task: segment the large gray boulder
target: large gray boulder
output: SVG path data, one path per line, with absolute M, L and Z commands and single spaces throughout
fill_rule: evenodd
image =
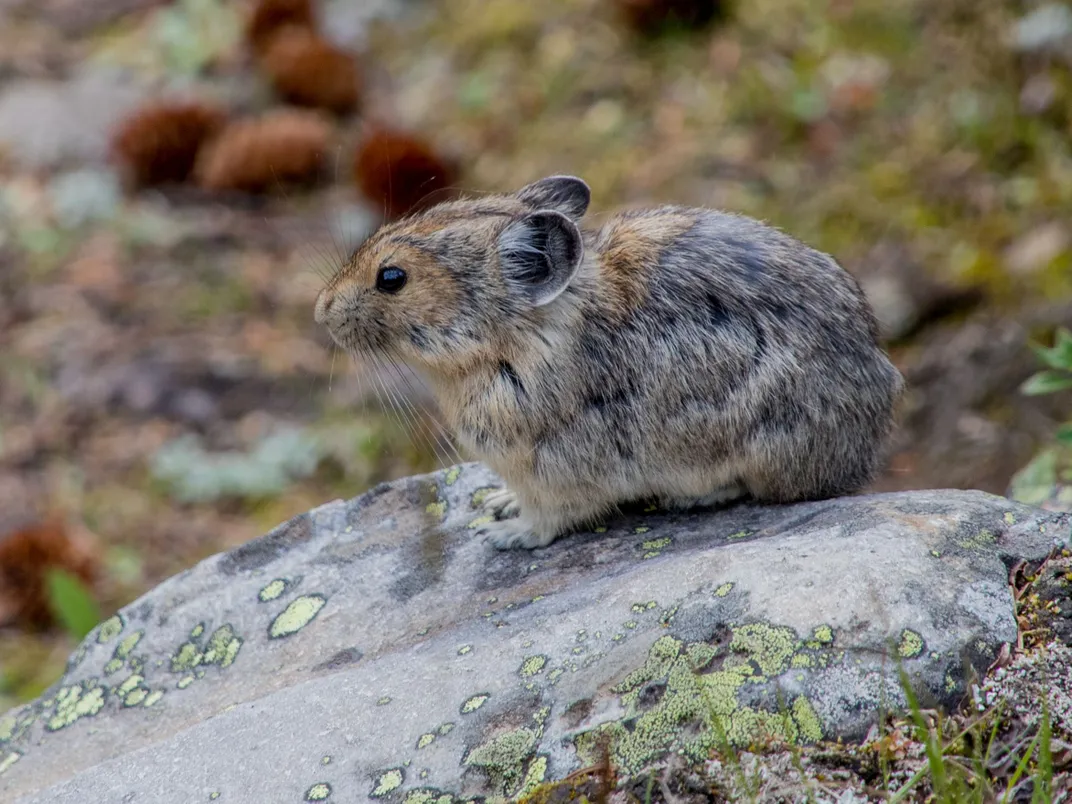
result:
M 882 709 L 905 702 L 898 672 L 905 671 L 926 705 L 954 705 L 1017 632 L 1006 566 L 1019 558 L 1039 559 L 1070 532 L 1070 518 L 978 492 L 932 491 L 866 496 L 780 507 L 741 505 L 723 511 L 676 514 L 640 511 L 534 552 L 495 550 L 473 534 L 481 521 L 475 504 L 498 479 L 477 464 L 380 486 L 352 501 L 326 504 L 229 553 L 213 557 L 164 583 L 99 626 L 73 656 L 63 680 L 39 700 L 0 718 L 0 800 L 24 802 L 272 802 L 385 800 L 421 804 L 512 796 L 594 762 L 607 745 L 618 771 L 629 774 L 670 753 L 699 759 L 724 743 L 741 745 L 771 737 L 804 743 L 863 735 Z

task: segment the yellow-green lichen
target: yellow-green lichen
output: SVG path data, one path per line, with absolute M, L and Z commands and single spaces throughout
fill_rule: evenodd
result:
M 733 666 L 743 662 L 755 662 L 760 672 L 759 680 L 779 675 L 788 668 L 796 646 L 796 638 L 792 629 L 782 626 L 773 626 L 766 623 L 755 623 L 735 628 L 729 648 L 732 654 L 737 654 L 727 659 L 727 665 Z
M 435 517 L 441 521 L 446 515 L 448 507 L 448 503 L 445 501 L 437 501 L 435 502 L 428 503 L 425 509 L 426 513 Z
M 634 529 L 635 534 L 643 534 L 649 532 L 652 528 L 645 526 L 639 526 Z M 667 543 L 669 543 L 669 539 L 666 539 Z M 651 549 L 656 549 L 654 548 L 648 548 Z
M 604 526 L 600 526 L 593 529 L 593 533 L 599 534 L 606 533 L 608 528 Z
M 966 539 L 958 540 L 957 543 L 960 547 L 967 549 L 981 549 L 995 544 L 997 540 L 995 534 L 988 530 L 983 530 L 978 533 Z
M 85 690 L 80 686 L 63 687 L 56 697 L 54 714 L 48 720 L 45 727 L 49 731 L 57 731 L 71 725 L 79 719 L 96 715 L 104 705 L 106 694 L 104 687 L 96 686 Z
M 374 798 L 380 798 L 389 795 L 400 787 L 403 784 L 405 777 L 403 768 L 392 768 L 380 774 L 376 780 L 373 789 L 369 795 Z
M 654 551 L 664 549 L 672 544 L 672 538 L 668 537 L 664 537 L 645 541 L 641 544 L 643 550 Z M 643 532 L 638 529 L 637 532 Z
M 657 607 L 657 602 L 653 600 L 646 603 L 641 602 L 632 604 L 631 611 L 635 613 L 642 613 L 647 610 Z
M 388 696 L 383 696 L 377 700 L 376 703 L 377 706 L 383 706 L 392 702 L 392 698 Z
M 439 735 L 444 736 L 450 733 L 454 729 L 455 725 L 453 722 L 445 722 L 439 726 L 438 731 Z
M 403 804 L 452 804 L 455 800 L 454 796 L 446 794 L 441 791 L 434 788 L 418 788 L 408 792 L 403 800 Z M 421 778 L 427 778 L 427 771 L 422 771 Z
M 425 733 L 419 737 L 416 744 L 416 748 L 419 750 L 426 748 L 434 742 L 436 738 L 436 734 L 432 733 Z
M 477 509 L 481 507 L 490 493 L 501 490 L 499 488 L 493 487 L 485 487 L 475 490 L 473 493 L 470 500 L 472 508 Z
M 445 484 L 449 486 L 453 485 L 458 479 L 462 472 L 461 467 L 455 466 L 446 471 L 445 476 Z
M 117 614 L 102 622 L 98 629 L 97 639 L 98 644 L 105 644 L 119 635 L 122 631 L 124 627 L 124 622 L 121 616 Z
M 123 706 L 128 707 L 136 706 L 144 702 L 149 694 L 147 689 L 142 688 L 138 688 L 129 693 L 123 700 Z
M 463 703 L 460 709 L 460 714 L 470 714 L 476 711 L 484 705 L 490 696 L 488 693 L 483 693 L 472 696 Z
M 472 644 L 467 644 L 460 647 L 457 651 L 458 655 L 466 655 L 472 652 Z
M 1006 512 L 1003 518 L 1005 523 L 1009 525 L 1015 525 L 1017 521 L 1015 515 L 1011 512 Z
M 131 653 L 144 635 L 144 630 L 139 630 L 122 639 L 116 647 L 114 654 L 114 658 L 126 659 Z
M 192 675 L 186 675 L 179 680 L 175 686 L 179 689 L 185 689 L 193 683 L 196 678 Z
M 106 676 L 112 675 L 122 669 L 124 665 L 123 659 L 113 658 L 104 665 L 103 671 Z
M 480 768 L 486 772 L 491 783 L 501 795 L 509 795 L 516 790 L 523 777 L 525 763 L 535 751 L 539 737 L 538 733 L 532 729 L 520 728 L 499 735 L 471 750 L 464 760 L 465 765 Z
M 325 766 L 330 764 L 333 758 L 329 755 L 324 755 L 321 759 L 321 765 Z
M 203 634 L 205 630 L 205 625 L 203 622 L 198 624 L 190 631 L 190 639 L 199 639 Z
M 821 740 L 823 736 L 822 723 L 809 700 L 803 696 L 799 696 L 793 701 L 792 710 L 792 715 L 798 729 L 800 741 L 806 743 L 815 743 Z
M 740 530 L 727 536 L 727 539 L 734 540 L 742 539 L 752 535 L 751 531 L 747 530 Z
M 321 594 L 312 594 L 298 597 L 288 605 L 286 609 L 275 618 L 269 627 L 268 632 L 269 638 L 274 639 L 285 637 L 292 635 L 306 626 L 316 617 L 328 600 Z
M 173 673 L 187 672 L 200 665 L 204 657 L 203 653 L 199 649 L 193 642 L 187 642 L 182 644 L 172 657 L 170 666 Z
M 215 630 L 209 640 L 203 659 L 204 664 L 216 664 L 223 668 L 229 667 L 234 661 L 243 643 L 242 639 L 236 636 L 233 627 L 229 624 L 224 624 Z
M 549 672 L 548 677 L 548 681 L 554 686 L 565 672 L 563 668 L 556 668 Z
M 20 752 L 10 751 L 0 759 L 0 776 L 4 775 L 21 757 Z
M 14 733 L 17 722 L 16 718 L 12 715 L 8 715 L 0 719 L 0 743 L 10 741 L 14 735 Z
M 530 762 L 525 774 L 518 796 L 524 796 L 529 794 L 545 781 L 548 768 L 548 760 L 546 756 L 538 755 Z
M 278 578 L 272 580 L 259 591 L 258 598 L 260 602 L 269 602 L 277 599 L 286 591 L 288 584 L 287 580 L 282 578 Z
M 120 697 L 126 696 L 130 692 L 140 686 L 145 679 L 140 675 L 135 675 L 130 676 L 126 679 L 116 688 L 115 693 Z
M 897 649 L 898 654 L 901 658 L 908 659 L 916 657 L 920 655 L 924 649 L 925 645 L 923 637 L 918 633 L 910 629 L 904 629 L 901 634 Z
M 148 694 L 144 701 L 143 705 L 148 708 L 154 706 L 164 695 L 164 690 L 156 690 Z
M 468 529 L 475 529 L 491 523 L 495 521 L 495 517 L 492 515 L 483 515 L 470 521 L 467 525 Z
M 717 597 L 726 597 L 731 592 L 735 585 L 733 582 L 728 582 L 722 584 L 714 590 L 714 595 Z
M 815 628 L 813 632 L 813 640 L 821 644 L 826 645 L 831 644 L 834 640 L 834 636 L 833 629 L 828 625 L 823 624 Z
M 313 785 L 305 792 L 305 801 L 310 802 L 318 802 L 327 800 L 330 796 L 332 791 L 331 785 L 325 782 L 321 782 Z
M 542 655 L 534 655 L 524 659 L 518 671 L 521 676 L 525 678 L 534 676 L 543 671 L 549 657 Z

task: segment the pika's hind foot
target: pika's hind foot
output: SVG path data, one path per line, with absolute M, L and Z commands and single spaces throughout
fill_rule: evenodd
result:
M 710 494 L 699 497 L 664 497 L 660 499 L 660 504 L 664 509 L 674 511 L 686 511 L 699 508 L 708 508 L 725 505 L 743 498 L 748 492 L 742 485 L 734 484 L 716 490 Z
M 489 523 L 479 529 L 478 533 L 485 536 L 495 547 L 501 550 L 520 548 L 530 549 L 547 546 L 556 539 L 557 533 L 536 533 L 529 524 L 520 519 L 514 518 Z
M 482 503 L 482 509 L 485 514 L 493 516 L 498 520 L 508 519 L 517 517 L 520 512 L 520 504 L 515 492 L 505 488 L 489 492 Z

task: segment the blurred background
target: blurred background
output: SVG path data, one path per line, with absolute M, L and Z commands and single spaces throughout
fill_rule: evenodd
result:
M 976 488 L 1058 506 L 1072 399 L 1072 338 L 1059 335 L 1072 312 L 1072 4 L 1004 0 L 323 0 L 0 0 L 0 710 L 39 693 L 59 675 L 76 640 L 98 621 L 171 574 L 252 538 L 310 507 L 452 460 L 438 440 L 427 394 L 403 371 L 372 372 L 335 353 L 312 319 L 313 300 L 324 279 L 379 222 L 460 192 L 504 191 L 552 173 L 576 173 L 593 186 L 593 217 L 619 206 L 668 202 L 721 207 L 759 217 L 832 254 L 860 280 L 880 316 L 887 345 L 910 383 L 889 467 L 875 489 Z

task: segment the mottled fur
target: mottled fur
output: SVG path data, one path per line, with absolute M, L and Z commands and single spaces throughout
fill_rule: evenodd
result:
M 373 351 L 408 362 L 427 376 L 447 419 L 461 443 L 505 478 L 511 493 L 496 495 L 487 504 L 499 516 L 520 515 L 488 526 L 496 545 L 536 547 L 592 521 L 626 501 L 656 498 L 673 507 L 716 504 L 747 494 L 761 501 L 784 502 L 848 494 L 865 486 L 875 473 L 904 381 L 878 345 L 875 318 L 856 281 L 831 258 L 753 219 L 711 210 L 665 207 L 612 215 L 597 231 L 576 226 L 588 206 L 588 188 L 577 178 L 551 177 L 510 195 L 447 203 L 379 230 L 358 249 L 317 300 L 317 316 L 343 348 L 358 353 Z M 408 283 L 394 296 L 375 290 L 375 273 L 387 263 L 407 270 Z

